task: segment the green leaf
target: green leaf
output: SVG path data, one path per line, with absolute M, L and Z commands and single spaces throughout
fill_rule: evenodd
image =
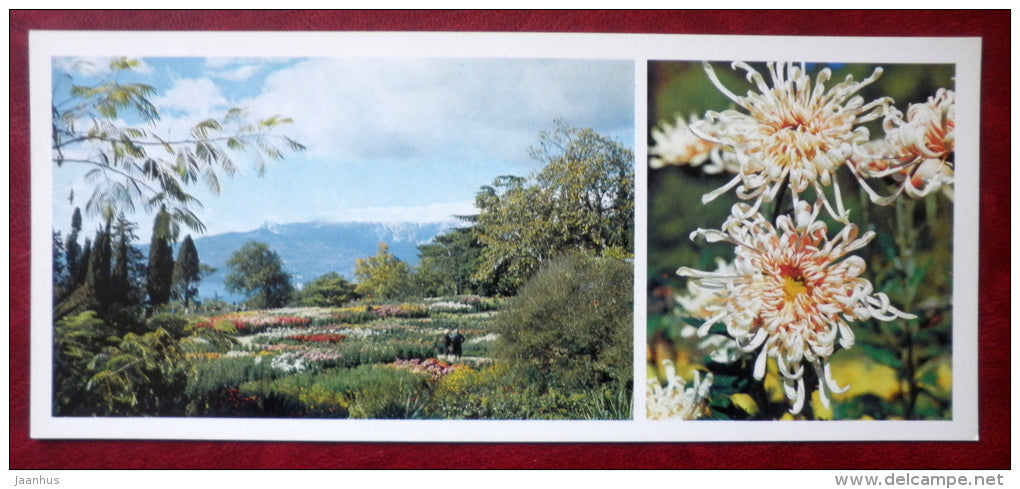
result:
M 865 352 L 871 359 L 877 363 L 891 367 L 898 371 L 902 369 L 903 365 L 898 351 L 878 347 L 866 344 L 858 344 L 856 346 Z

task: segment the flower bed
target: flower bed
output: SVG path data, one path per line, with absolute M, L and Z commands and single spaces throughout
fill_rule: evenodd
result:
M 460 365 L 451 365 L 433 358 L 427 358 L 425 359 L 397 360 L 390 364 L 393 367 L 410 370 L 416 372 L 421 372 L 429 374 L 433 380 L 437 380 L 459 369 Z
M 300 334 L 298 335 L 293 335 L 286 337 L 286 339 L 304 342 L 320 342 L 337 343 L 347 338 L 346 336 L 341 334 Z
M 220 331 L 233 332 L 253 333 L 265 330 L 272 327 L 290 327 L 310 324 L 311 319 L 295 316 L 283 316 L 236 314 L 215 316 L 206 321 L 195 323 L 195 328 L 212 328 Z

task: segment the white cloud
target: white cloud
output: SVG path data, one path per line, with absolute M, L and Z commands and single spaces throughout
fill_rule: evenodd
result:
M 219 114 L 227 106 L 228 102 L 216 84 L 207 78 L 187 78 L 176 80 L 173 86 L 162 94 L 151 98 L 151 102 L 159 108 L 161 114 L 176 113 L 193 118 L 205 118 L 212 114 Z
M 404 59 L 315 59 L 295 64 L 268 76 L 262 96 L 245 104 L 257 111 L 260 107 L 273 108 L 260 116 L 281 113 L 296 119 L 291 133 L 308 146 L 310 157 L 340 159 L 413 159 L 451 151 L 503 161 L 528 161 L 527 148 L 535 142 L 539 131 L 551 128 L 553 119 L 562 118 L 575 125 L 602 128 L 609 126 L 633 126 L 633 64 L 620 62 L 485 59 Z
M 241 81 L 249 79 L 255 74 L 262 70 L 263 66 L 253 65 L 250 64 L 220 70 L 210 71 L 208 75 L 218 78 L 233 81 Z
M 58 70 L 77 76 L 93 77 L 112 73 L 109 64 L 113 57 L 59 57 L 53 59 L 54 68 Z M 143 61 L 138 60 L 138 64 L 131 70 L 141 74 L 148 74 L 152 73 L 152 68 Z

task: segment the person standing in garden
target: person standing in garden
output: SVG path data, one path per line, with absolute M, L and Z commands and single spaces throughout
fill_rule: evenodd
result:
M 450 340 L 452 348 L 452 353 L 455 357 L 460 358 L 462 354 L 462 345 L 465 339 L 465 337 L 459 333 L 459 329 L 454 329 L 452 337 L 448 337 Z
M 452 353 L 452 345 L 453 341 L 449 330 L 445 330 L 442 347 L 441 345 L 440 350 L 440 355 L 447 355 Z

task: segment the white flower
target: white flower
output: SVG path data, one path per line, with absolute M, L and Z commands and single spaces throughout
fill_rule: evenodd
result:
M 771 202 L 783 187 L 788 186 L 792 190 L 794 201 L 809 188 L 813 189 L 835 219 L 846 222 L 847 216 L 834 174 L 852 155 L 856 146 L 869 140 L 868 130 L 861 124 L 881 117 L 890 99 L 883 98 L 866 103 L 857 93 L 880 77 L 882 70 L 878 67 L 871 76 L 859 82 L 854 82 L 851 76 L 829 88 L 824 86 L 831 76 L 829 68 L 821 69 L 812 83 L 803 64 L 771 62 L 767 64 L 771 80 L 771 87 L 759 72 L 744 62 L 734 62 L 732 66 L 746 71 L 748 80 L 754 82 L 760 92 L 748 92 L 746 96 L 735 95 L 721 83 L 710 64 L 705 63 L 704 67 L 713 84 L 724 94 L 748 113 L 731 110 L 706 113 L 706 121 L 692 123 L 691 129 L 700 136 L 733 151 L 740 165 L 739 174 L 726 185 L 704 196 L 702 201 L 709 202 L 735 186 L 738 198 L 756 200 L 751 210 L 756 210 L 762 202 Z M 834 188 L 836 209 L 831 206 L 822 188 L 830 186 Z
M 749 353 L 760 349 L 754 365 L 754 377 L 760 381 L 764 377 L 767 357 L 776 358 L 787 398 L 794 402 L 792 413 L 799 413 L 805 399 L 804 362 L 817 370 L 821 400 L 825 406 L 829 404 L 829 391 L 845 392 L 832 378 L 828 361 L 838 343 L 844 349 L 852 347 L 855 338 L 848 321 L 875 319 L 884 321 L 915 317 L 895 309 L 884 293 L 875 293 L 871 282 L 862 276 L 867 266 L 862 258 L 848 254 L 863 247 L 875 237 L 873 231 L 858 237 L 857 227 L 850 223 L 832 238 L 828 237 L 826 223 L 816 220 L 818 210 L 803 201 L 798 201 L 794 218 L 782 215 L 774 226 L 758 213 L 750 213 L 747 204 L 737 204 L 721 230 L 696 230 L 691 239 L 699 236 L 710 241 L 724 241 L 735 245 L 735 257 L 732 270 L 709 272 L 680 268 L 677 273 L 691 278 L 701 288 L 718 291 L 720 301 L 710 308 L 715 314 L 706 320 L 699 329 L 699 335 L 707 335 L 711 325 L 721 321 L 742 350 Z
M 713 378 L 710 372 L 702 379 L 699 372 L 695 371 L 693 381 L 689 387 L 677 373 L 674 364 L 669 360 L 662 361 L 667 377 L 667 382 L 665 386 L 661 385 L 657 379 L 649 379 L 647 384 L 646 397 L 647 418 L 655 420 L 673 419 L 684 420 L 695 420 L 704 414 Z
M 428 309 L 431 311 L 441 311 L 456 312 L 473 310 L 475 308 L 470 305 L 458 302 L 444 301 L 429 304 Z
M 952 90 L 940 89 L 924 103 L 910 105 L 905 120 L 902 113 L 894 108 L 890 108 L 883 122 L 886 138 L 872 143 L 858 151 L 851 166 L 862 185 L 875 203 L 886 205 L 894 201 L 899 194 L 905 192 L 909 197 L 920 198 L 940 188 L 951 198 L 951 187 L 954 182 L 955 120 L 955 94 Z M 862 178 L 877 178 L 890 176 L 900 182 L 897 192 L 890 196 L 879 196 Z
M 285 352 L 274 356 L 271 362 L 271 367 L 285 373 L 295 373 L 304 371 L 307 367 L 304 358 L 292 352 Z
M 677 116 L 675 125 L 665 122 L 661 122 L 658 127 L 652 128 L 651 133 L 654 143 L 649 149 L 649 164 L 651 168 L 658 169 L 669 165 L 680 166 L 689 165 L 693 167 L 703 166 L 704 173 L 715 174 L 724 172 L 735 173 L 739 172 L 739 163 L 734 155 L 730 152 L 724 152 L 719 144 L 700 137 L 692 132 L 688 123 L 682 117 Z M 702 130 L 712 133 L 711 127 L 701 120 Z M 696 118 L 691 116 L 691 122 L 699 122 Z

